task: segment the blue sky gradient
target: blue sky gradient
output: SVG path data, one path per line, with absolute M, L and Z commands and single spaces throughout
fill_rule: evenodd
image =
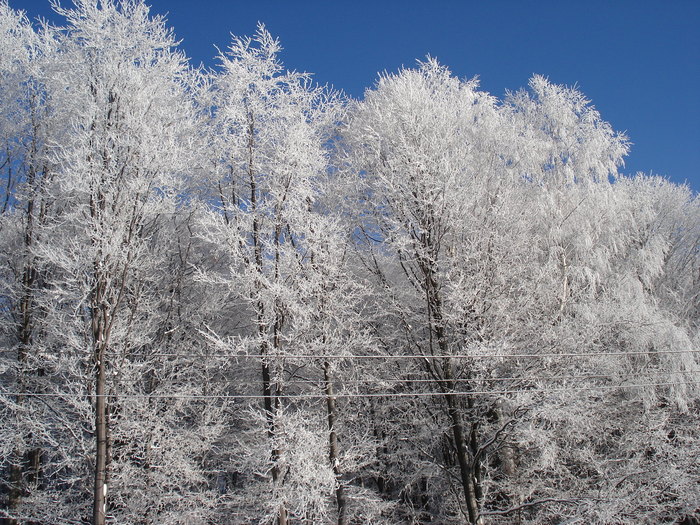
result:
M 319 83 L 328 83 L 358 99 L 376 80 L 379 71 L 393 72 L 431 54 L 461 78 L 479 76 L 482 88 L 497 96 L 526 85 L 532 73 L 541 73 L 557 84 L 575 85 L 589 98 L 614 129 L 627 132 L 633 144 L 624 173 L 643 172 L 667 176 L 676 183 L 688 182 L 694 192 L 700 190 L 700 2 L 696 0 L 650 1 L 641 0 L 537 1 L 496 0 L 485 2 L 432 1 L 365 1 L 344 2 L 251 0 L 244 2 L 200 0 L 146 0 L 155 15 L 164 13 L 193 63 L 215 67 L 216 45 L 223 50 L 230 44 L 230 34 L 251 35 L 260 20 L 283 44 L 282 58 L 287 68 L 312 72 Z M 48 0 L 9 0 L 12 8 L 26 10 L 29 17 L 52 17 Z

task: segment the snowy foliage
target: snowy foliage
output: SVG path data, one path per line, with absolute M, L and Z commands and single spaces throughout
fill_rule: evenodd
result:
M 458 79 L 433 57 L 380 79 L 356 102 L 283 67 L 280 42 L 261 25 L 252 37 L 234 37 L 213 71 L 193 70 L 169 28 L 140 0 L 76 0 L 71 7 L 55 7 L 65 26 L 36 25 L 0 0 L 0 517 L 8 523 L 284 524 L 422 524 L 671 523 L 700 518 L 700 353 L 700 202 L 696 193 L 658 177 L 619 174 L 629 145 L 579 91 L 534 75 L 527 87 L 499 99 L 479 89 L 478 81 Z

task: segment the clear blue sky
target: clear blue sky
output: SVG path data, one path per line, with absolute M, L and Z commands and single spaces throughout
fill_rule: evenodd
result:
M 165 14 L 193 63 L 214 66 L 215 45 L 223 49 L 229 45 L 230 34 L 245 35 L 254 33 L 258 21 L 264 22 L 285 48 L 282 58 L 287 68 L 312 72 L 318 82 L 331 84 L 354 97 L 361 97 L 365 88 L 373 86 L 379 71 L 394 71 L 430 54 L 436 57 L 460 77 L 480 76 L 482 88 L 498 96 L 525 85 L 533 72 L 545 75 L 558 84 L 577 85 L 616 130 L 626 131 L 634 144 L 624 171 L 662 174 L 677 182 L 688 182 L 696 193 L 700 188 L 700 0 L 647 1 L 643 0 L 531 1 L 522 0 L 460 1 L 388 1 L 246 0 L 146 0 L 152 7 L 152 13 Z M 49 0 L 9 0 L 11 7 L 26 10 L 30 17 L 50 15 Z

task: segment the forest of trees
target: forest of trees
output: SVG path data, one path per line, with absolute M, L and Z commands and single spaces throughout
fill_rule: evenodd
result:
M 634 524 L 691 523 L 700 516 L 700 199 L 688 188 L 658 177 L 619 173 L 630 146 L 625 135 L 614 131 L 580 92 L 535 75 L 524 89 L 497 99 L 432 59 L 379 78 L 359 101 L 314 84 L 308 74 L 288 71 L 280 64 L 280 43 L 261 25 L 253 37 L 235 37 L 213 70 L 192 68 L 165 22 L 139 0 L 77 0 L 71 8 L 56 7 L 63 27 L 35 23 L 0 0 L 0 519 L 6 524 L 277 524 Z

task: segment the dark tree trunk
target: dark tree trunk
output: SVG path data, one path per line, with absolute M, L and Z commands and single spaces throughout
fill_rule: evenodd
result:
M 25 401 L 27 389 L 27 362 L 32 342 L 34 326 L 34 289 L 36 284 L 37 276 L 32 250 L 35 238 L 35 210 L 37 197 L 37 172 L 34 166 L 28 168 L 27 183 L 31 193 L 26 205 L 26 222 L 23 241 L 26 258 L 22 275 L 22 295 L 19 305 L 20 322 L 18 333 L 18 365 L 17 404 L 22 405 Z M 38 448 L 31 451 L 15 450 L 11 461 L 9 477 L 10 485 L 8 501 L 8 507 L 11 512 L 17 509 L 25 492 L 25 483 L 38 483 L 41 452 Z M 43 206 L 39 206 L 40 210 L 38 220 L 41 221 Z M 33 141 L 32 152 L 36 155 L 36 145 Z M 27 473 L 23 472 L 25 463 L 29 465 Z M 17 520 L 7 520 L 11 524 L 15 524 Z
M 95 409 L 96 455 L 93 500 L 93 525 L 105 525 L 107 490 L 107 442 L 108 438 L 107 417 L 107 406 L 106 402 L 104 350 L 100 348 L 97 352 L 96 372 Z
M 340 467 L 338 439 L 336 429 L 336 400 L 331 379 L 330 364 L 327 360 L 324 364 L 324 378 L 326 397 L 328 426 L 329 428 L 329 458 L 335 477 L 337 486 L 336 491 L 336 497 L 338 512 L 338 525 L 347 525 L 348 520 L 347 515 L 347 501 L 345 493 L 345 489 L 342 478 L 342 471 Z
M 265 306 L 262 301 L 258 300 L 256 306 L 256 319 L 258 335 L 260 339 L 261 368 L 263 397 L 263 403 L 266 414 L 268 436 L 272 445 L 271 455 L 273 464 L 271 472 L 273 484 L 277 484 L 280 479 L 279 460 L 282 452 L 273 444 L 277 433 L 275 415 L 279 409 L 280 397 L 279 387 L 273 391 L 271 368 L 269 358 L 268 330 L 265 318 Z M 252 242 L 255 270 L 261 280 L 264 272 L 260 230 L 261 226 L 257 216 L 258 196 L 254 158 L 255 144 L 255 125 L 253 112 L 248 111 L 247 120 L 248 120 L 247 135 L 248 160 L 247 173 L 250 189 L 250 207 L 253 215 L 252 230 Z M 288 512 L 284 503 L 278 509 L 277 525 L 288 525 Z M 277 346 L 280 326 L 280 321 L 278 317 L 274 323 L 273 344 Z M 258 292 L 263 285 L 258 281 Z
M 435 264 L 438 255 L 433 244 L 431 235 L 423 233 L 417 239 L 429 257 L 421 253 L 418 258 L 420 269 L 423 275 L 423 283 L 428 317 L 429 339 L 429 352 L 434 356 L 436 349 L 443 358 L 441 372 L 436 366 L 428 368 L 435 379 L 443 379 L 437 384 L 443 391 L 452 428 L 452 433 L 460 471 L 460 477 L 470 525 L 480 525 L 484 522 L 480 517 L 480 502 L 482 495 L 481 481 L 482 473 L 478 462 L 475 458 L 478 447 L 477 423 L 472 424 L 470 429 L 467 433 L 464 423 L 458 397 L 454 395 L 456 384 L 453 371 L 442 306 L 442 302 Z M 469 395 L 467 400 L 469 408 L 473 408 L 474 399 Z M 425 230 L 431 232 L 430 227 Z

